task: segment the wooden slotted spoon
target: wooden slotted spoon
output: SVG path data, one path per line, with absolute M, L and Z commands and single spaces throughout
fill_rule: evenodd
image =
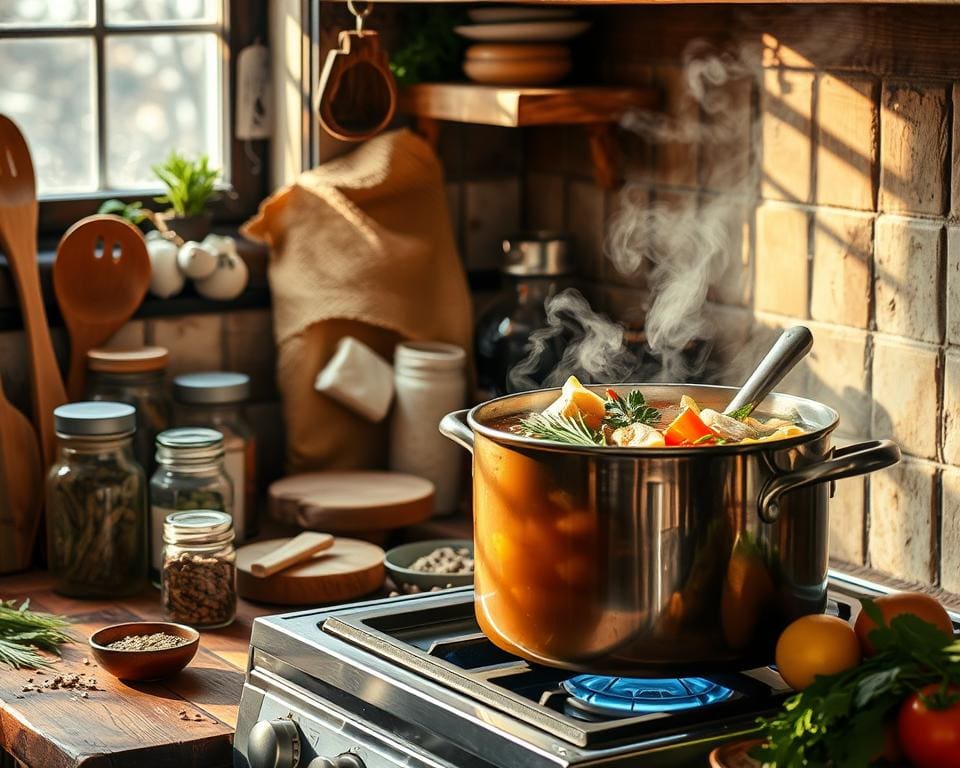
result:
M 37 257 L 37 230 L 38 212 L 34 171 L 28 147 L 19 129 L 9 118 L 0 114 L 0 242 L 8 259 L 17 289 L 24 321 L 30 360 L 34 423 L 41 446 L 41 454 L 46 466 L 53 461 L 56 449 L 53 409 L 67 401 L 66 394 L 54 352 L 41 293 Z
M 87 351 L 103 344 L 127 322 L 142 302 L 150 283 L 151 265 L 143 236 L 135 226 L 120 217 L 109 215 L 94 215 L 83 219 L 72 226 L 60 241 L 53 270 L 54 289 L 70 338 L 70 363 L 66 390 L 71 400 L 83 399 Z
M 31 564 L 34 542 L 38 530 L 43 502 L 42 467 L 37 437 L 28 419 L 7 400 L 0 383 L 0 573 L 24 570 Z

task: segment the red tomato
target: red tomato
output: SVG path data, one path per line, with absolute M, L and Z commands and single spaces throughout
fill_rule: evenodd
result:
M 924 687 L 919 694 L 911 694 L 901 706 L 898 717 L 898 734 L 902 751 L 912 764 L 920 768 L 960 768 L 960 699 L 955 700 L 952 704 L 944 709 L 930 708 L 920 696 L 933 697 L 940 689 L 940 685 L 934 684 Z M 960 696 L 960 686 L 951 686 L 948 691 L 950 696 Z

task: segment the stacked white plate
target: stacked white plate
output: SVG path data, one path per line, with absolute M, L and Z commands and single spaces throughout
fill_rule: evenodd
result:
M 575 9 L 552 7 L 511 6 L 492 6 L 469 10 L 469 16 L 473 24 L 457 26 L 454 30 L 466 39 L 482 43 L 467 48 L 463 71 L 472 81 L 489 84 L 517 86 L 529 85 L 534 86 L 546 85 L 561 81 L 571 70 L 570 50 L 562 44 L 587 30 L 592 23 L 575 18 Z

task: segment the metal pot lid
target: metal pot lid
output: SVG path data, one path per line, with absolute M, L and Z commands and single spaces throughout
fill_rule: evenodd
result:
M 573 273 L 576 267 L 572 244 L 572 236 L 568 233 L 542 230 L 538 231 L 523 232 L 505 239 L 502 244 L 504 257 L 501 267 L 502 273 L 520 276 L 559 276 Z

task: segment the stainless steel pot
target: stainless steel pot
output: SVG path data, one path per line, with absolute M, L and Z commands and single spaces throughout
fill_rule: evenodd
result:
M 558 396 L 558 390 L 540 390 L 499 398 L 444 417 L 439 431 L 473 452 L 476 615 L 485 634 L 501 648 L 538 663 L 585 672 L 657 675 L 761 666 L 771 663 L 778 633 L 796 617 L 825 610 L 828 554 L 827 508 L 833 481 L 889 466 L 900 460 L 899 448 L 889 440 L 865 442 L 842 448 L 831 448 L 830 434 L 838 424 L 838 413 L 818 401 L 772 393 L 757 412 L 764 415 L 799 413 L 809 430 L 804 435 L 767 443 L 646 449 L 568 446 L 524 437 L 496 427 L 512 417 L 543 409 Z M 735 388 L 682 385 L 619 385 L 621 394 L 639 387 L 652 405 L 675 405 L 683 393 L 693 396 L 701 405 L 722 411 L 736 392 Z

